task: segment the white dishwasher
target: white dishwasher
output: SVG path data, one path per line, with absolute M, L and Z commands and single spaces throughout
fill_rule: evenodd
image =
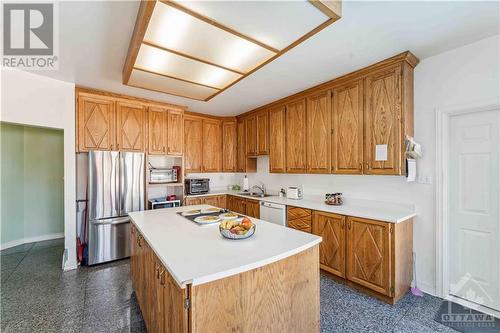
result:
M 288 225 L 287 224 L 286 209 L 286 205 L 273 203 L 269 202 L 261 201 L 260 205 L 260 219 L 269 222 L 284 226 Z

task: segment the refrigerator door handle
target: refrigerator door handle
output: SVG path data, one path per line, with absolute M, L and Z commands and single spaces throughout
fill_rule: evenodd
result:
M 126 223 L 130 222 L 130 218 L 127 216 L 124 217 L 112 218 L 105 219 L 93 220 L 90 222 L 94 225 L 114 225 L 119 224 Z

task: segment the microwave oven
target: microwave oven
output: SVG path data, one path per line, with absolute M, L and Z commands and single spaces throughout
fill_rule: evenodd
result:
M 150 199 L 149 201 L 148 208 L 151 209 L 158 209 L 165 208 L 180 207 L 180 204 L 181 206 L 180 200 L 175 200 L 167 201 L 164 196 L 163 198 Z
M 177 182 L 178 180 L 178 170 L 177 168 L 173 168 L 171 169 L 150 169 L 149 172 L 149 183 L 170 183 Z
M 186 194 L 190 195 L 197 194 L 201 194 L 208 193 L 209 191 L 209 181 L 208 177 L 203 179 L 185 179 L 185 188 Z

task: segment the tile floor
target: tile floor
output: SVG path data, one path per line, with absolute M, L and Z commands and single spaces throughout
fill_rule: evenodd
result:
M 61 272 L 63 240 L 57 240 L 24 245 L 2 251 L 0 257 L 1 268 L 0 272 L 1 280 L 0 292 L 1 302 L 0 320 L 2 332 L 146 332 L 143 321 L 134 295 L 129 277 L 129 260 L 123 260 L 90 268 L 82 268 L 68 272 Z M 321 277 L 321 332 L 457 332 L 434 321 L 434 316 L 441 303 L 441 299 L 427 295 L 421 299 L 408 294 L 396 306 L 391 306 L 357 292 L 333 281 L 325 276 Z

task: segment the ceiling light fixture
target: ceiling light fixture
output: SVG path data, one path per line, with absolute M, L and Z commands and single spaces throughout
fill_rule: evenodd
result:
M 198 100 L 207 101 L 334 22 L 341 17 L 341 1 L 311 1 L 274 2 L 160 1 L 142 1 L 139 9 L 133 34 L 123 72 L 123 84 Z

